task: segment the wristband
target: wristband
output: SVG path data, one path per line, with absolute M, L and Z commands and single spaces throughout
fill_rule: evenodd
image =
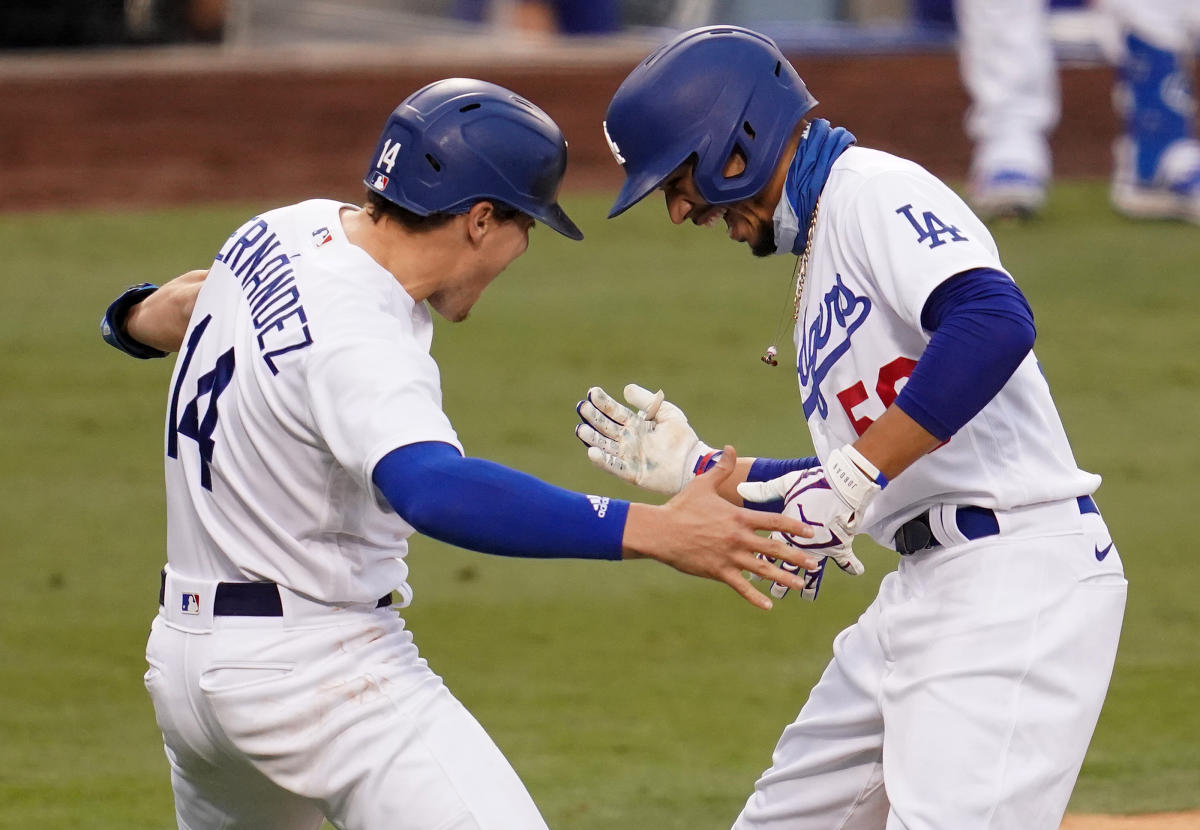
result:
M 851 510 L 855 519 L 860 518 L 863 511 L 882 487 L 878 482 L 879 471 L 853 447 L 846 445 L 829 453 L 822 466 L 827 480 L 835 491 Z M 864 471 L 860 464 L 869 468 Z
M 143 344 L 129 336 L 124 329 L 125 321 L 130 309 L 157 290 L 159 286 L 149 283 L 142 283 L 128 288 L 110 304 L 101 320 L 100 329 L 102 338 L 111 346 L 135 358 L 148 359 L 165 357 L 168 353 Z
M 842 448 L 853 463 L 864 473 L 876 483 L 881 489 L 886 487 L 889 481 L 885 475 L 854 447 L 848 444 Z
M 716 465 L 723 454 L 723 450 L 714 450 L 710 448 L 708 451 L 700 456 L 694 466 L 692 472 L 693 476 L 697 476 L 706 472 Z

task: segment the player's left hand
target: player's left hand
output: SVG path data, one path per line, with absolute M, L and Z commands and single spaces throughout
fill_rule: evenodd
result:
M 814 535 L 809 538 L 778 534 L 781 539 L 790 545 L 834 560 L 840 569 L 852 575 L 861 575 L 866 569 L 852 550 L 852 542 L 860 527 L 864 510 L 881 489 L 878 471 L 852 448 L 846 447 L 830 453 L 825 466 L 793 472 L 765 482 L 742 482 L 737 489 L 744 500 L 754 502 L 784 501 L 783 514 L 798 518 L 813 529 Z M 802 598 L 816 600 L 824 570 L 822 558 L 821 567 L 808 572 Z M 787 593 L 788 586 L 775 582 L 770 589 L 772 596 L 781 597 Z M 872 468 L 865 472 L 860 465 Z

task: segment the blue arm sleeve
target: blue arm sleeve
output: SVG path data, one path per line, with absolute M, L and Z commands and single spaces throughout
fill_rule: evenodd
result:
M 777 478 L 789 472 L 805 470 L 818 466 L 820 462 L 815 456 L 789 459 L 756 458 L 747 475 L 747 481 L 765 481 Z M 746 508 L 763 512 L 782 512 L 784 505 L 784 499 L 780 499 L 767 502 L 747 502 L 743 504 Z
M 765 481 L 777 478 L 789 472 L 804 470 L 819 466 L 820 462 L 816 457 L 804 457 L 802 458 L 786 459 L 756 458 L 752 464 L 747 477 L 747 481 Z
M 925 303 L 921 317 L 923 328 L 934 333 L 907 383 L 896 399 L 896 405 L 934 436 L 945 441 L 972 418 L 998 393 L 1032 348 L 1036 334 L 1032 313 L 1024 296 L 1009 276 L 992 269 L 976 269 L 958 274 L 936 288 Z
M 422 534 L 457 546 L 486 553 L 520 557 L 559 558 L 620 559 L 629 503 L 621 500 L 588 496 L 552 486 L 534 477 L 493 462 L 461 456 L 455 447 L 439 442 L 423 442 L 395 449 L 378 462 L 373 472 L 373 482 L 400 516 Z

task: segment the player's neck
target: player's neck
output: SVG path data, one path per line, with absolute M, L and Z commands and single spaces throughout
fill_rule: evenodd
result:
M 782 197 L 783 189 L 788 173 L 799 147 L 804 130 L 808 123 L 807 120 L 801 120 L 795 127 L 784 148 L 768 183 L 754 198 L 761 208 L 773 214 Z
M 349 243 L 363 249 L 372 259 L 393 276 L 416 302 L 422 302 L 439 289 L 447 278 L 455 272 L 460 255 L 453 243 L 453 223 L 430 231 L 413 233 L 385 217 L 374 223 L 364 209 L 344 209 L 341 218 Z

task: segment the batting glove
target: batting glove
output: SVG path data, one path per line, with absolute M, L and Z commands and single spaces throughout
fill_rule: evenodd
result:
M 789 534 L 772 534 L 793 546 L 832 559 L 844 571 L 852 575 L 861 575 L 866 569 L 852 551 L 852 541 L 861 525 L 861 519 L 867 507 L 888 481 L 860 452 L 848 445 L 830 453 L 823 466 L 795 472 L 764 482 L 743 482 L 737 489 L 743 500 L 753 502 L 784 501 L 783 513 L 798 517 L 817 531 L 812 538 L 795 537 Z M 823 573 L 822 567 L 812 572 L 802 596 L 815 601 Z M 783 597 L 789 588 L 774 582 L 770 590 L 772 596 Z
M 662 390 L 654 393 L 634 383 L 624 388 L 624 397 L 635 410 L 620 404 L 599 387 L 592 387 L 576 409 L 583 423 L 576 426 L 575 434 L 587 447 L 588 457 L 594 464 L 626 481 L 656 492 L 672 495 L 679 492 L 690 480 L 715 464 L 721 453 L 699 439 L 681 409 L 665 400 Z

